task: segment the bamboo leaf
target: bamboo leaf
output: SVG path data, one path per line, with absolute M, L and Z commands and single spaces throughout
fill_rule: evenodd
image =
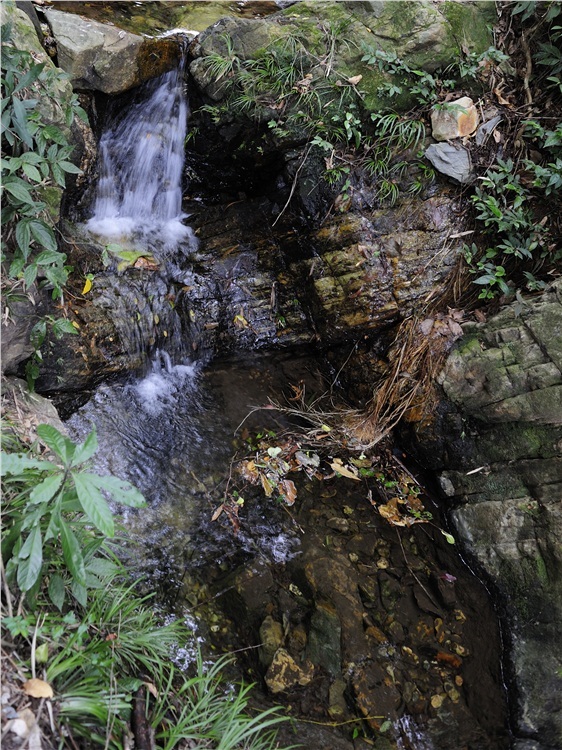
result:
M 94 482 L 92 480 L 93 474 L 72 472 L 72 475 L 79 500 L 85 513 L 92 522 L 106 537 L 114 537 L 114 526 L 113 515 L 106 501 Z

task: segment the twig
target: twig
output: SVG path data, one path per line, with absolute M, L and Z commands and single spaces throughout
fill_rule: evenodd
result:
M 2 556 L 0 554 L 0 573 L 2 580 L 2 586 L 4 590 L 6 600 L 6 604 L 9 618 L 13 617 L 13 612 L 11 594 L 8 585 L 5 572 Z
M 530 90 L 529 83 L 532 72 L 532 58 L 529 46 L 524 33 L 521 34 L 521 43 L 525 54 L 526 62 L 526 69 L 523 81 L 523 86 L 525 93 L 526 102 L 528 105 L 532 104 L 533 100 L 532 94 Z

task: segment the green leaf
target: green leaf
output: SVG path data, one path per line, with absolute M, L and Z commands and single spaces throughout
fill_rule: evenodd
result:
M 26 258 L 28 254 L 30 242 L 31 239 L 29 225 L 29 219 L 21 219 L 16 226 L 15 235 L 17 244 Z
M 57 251 L 57 243 L 52 228 L 47 225 L 43 220 L 32 220 L 29 225 L 31 234 L 36 241 L 48 250 L 53 251 Z
M 67 161 L 59 161 L 58 166 L 64 171 L 69 173 L 78 174 L 82 174 L 82 170 L 76 166 L 72 163 Z
M 55 143 L 63 146 L 67 144 L 67 140 L 65 136 L 59 128 L 53 125 L 48 125 L 42 129 L 43 136 L 47 139 L 51 140 Z
M 39 525 L 36 525 L 32 530 L 19 553 L 19 557 L 20 561 L 18 566 L 17 579 L 18 586 L 22 592 L 27 592 L 33 587 L 40 575 L 43 561 L 42 546 L 42 539 Z
M 61 520 L 60 529 L 61 543 L 63 551 L 63 556 L 68 569 L 71 573 L 74 579 L 81 585 L 85 585 L 85 567 L 80 545 L 70 526 L 65 522 Z
M 86 607 L 87 603 L 87 590 L 85 585 L 81 584 L 76 580 L 73 580 L 71 584 L 71 590 L 72 594 L 81 605 L 81 606 Z
M 53 322 L 52 329 L 54 334 L 59 340 L 65 333 L 68 334 L 77 335 L 78 333 L 77 329 L 74 326 L 71 321 L 65 318 L 60 318 Z
M 106 501 L 94 482 L 92 480 L 93 475 L 85 473 L 72 472 L 72 475 L 79 500 L 85 513 L 92 522 L 106 537 L 114 537 L 114 528 L 113 515 Z
M 23 164 L 22 169 L 24 173 L 27 177 L 33 181 L 38 183 L 42 181 L 42 177 L 38 169 L 34 166 L 30 164 Z
M 37 427 L 37 434 L 44 443 L 52 450 L 66 463 L 72 459 L 74 453 L 75 447 L 73 443 L 62 435 L 53 425 L 42 424 Z
M 111 476 L 100 476 L 93 474 L 87 474 L 90 479 L 100 490 L 104 490 L 110 493 L 114 501 L 131 507 L 144 507 L 146 502 L 143 496 L 130 482 Z
M 37 264 L 33 263 L 24 268 L 23 278 L 26 288 L 28 288 L 33 284 L 36 279 L 38 271 Z
M 39 484 L 34 487 L 30 493 L 29 498 L 31 503 L 39 503 L 48 501 L 54 497 L 62 485 L 64 478 L 64 474 L 62 473 L 52 474 L 48 476 Z
M 57 574 L 53 574 L 51 577 L 48 588 L 48 594 L 51 601 L 61 612 L 62 610 L 66 594 L 64 581 L 61 576 Z
M 4 188 L 19 201 L 22 203 L 30 204 L 34 205 L 34 200 L 29 191 L 24 185 L 17 183 L 8 183 L 4 182 Z
M 444 531 L 445 530 L 440 529 L 441 532 L 449 544 L 455 544 L 455 539 L 451 534 Z
M 44 250 L 35 257 L 34 262 L 38 265 L 42 266 L 62 262 L 66 259 L 66 255 L 56 250 Z
M 52 471 L 57 468 L 53 463 L 30 458 L 24 454 L 6 453 L 3 452 L 0 454 L 1 462 L 0 476 L 11 475 L 20 475 L 27 469 L 35 469 Z
M 93 428 L 84 442 L 76 446 L 72 466 L 76 466 L 85 462 L 93 456 L 98 447 L 98 442 L 95 428 Z

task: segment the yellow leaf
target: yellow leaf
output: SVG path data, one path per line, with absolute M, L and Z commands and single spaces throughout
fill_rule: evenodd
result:
M 87 294 L 91 289 L 92 287 L 92 280 L 88 278 L 86 278 L 82 292 L 83 295 Z
M 35 698 L 52 698 L 54 694 L 50 684 L 38 678 L 33 678 L 26 681 L 23 685 L 23 690 L 26 695 Z
M 273 493 L 274 485 L 262 474 L 260 474 L 260 478 L 261 480 L 262 486 L 267 497 L 271 497 L 272 493 Z
M 75 321 L 72 321 L 72 325 L 77 329 L 81 328 L 80 327 L 79 324 Z

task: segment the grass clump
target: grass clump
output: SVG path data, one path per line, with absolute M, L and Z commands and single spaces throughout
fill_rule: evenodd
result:
M 151 596 L 141 596 L 115 553 L 115 523 L 104 495 L 137 508 L 145 504 L 141 494 L 128 483 L 113 477 L 102 477 L 87 468 L 98 445 L 94 431 L 78 446 L 50 425 L 38 425 L 39 440 L 29 448 L 11 432 L 7 433 L 2 461 L 5 518 L 2 534 L 2 644 L 4 663 L 4 695 L 10 720 L 5 729 L 8 734 L 24 715 L 30 720 L 31 732 L 48 740 L 48 747 L 100 747 L 125 750 L 134 739 L 136 748 L 196 747 L 225 750 L 270 750 L 276 747 L 275 726 L 284 719 L 276 707 L 252 716 L 247 713 L 251 685 L 225 685 L 222 674 L 231 661 L 227 655 L 205 663 L 188 628 L 177 620 L 162 625 L 151 604 Z M 187 647 L 194 655 L 187 671 L 180 670 L 172 661 L 175 650 Z

